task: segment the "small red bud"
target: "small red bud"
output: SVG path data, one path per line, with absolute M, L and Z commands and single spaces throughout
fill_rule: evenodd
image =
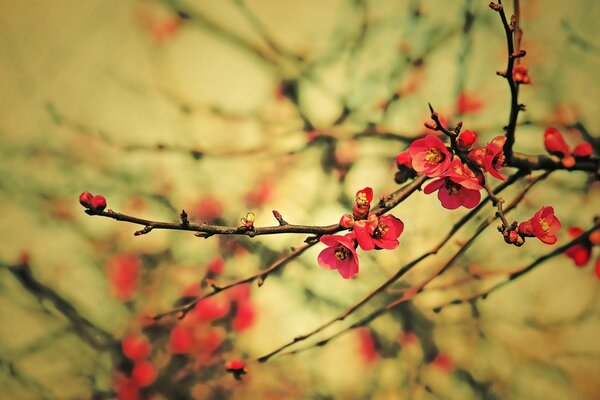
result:
M 226 371 L 233 374 L 236 380 L 240 380 L 242 375 L 246 374 L 247 373 L 246 366 L 245 362 L 241 360 L 237 359 L 235 360 L 229 361 L 225 363 L 225 367 Z
M 94 196 L 91 193 L 87 192 L 82 192 L 79 197 L 79 200 L 80 204 L 86 208 L 92 208 L 92 200 Z
M 103 211 L 106 207 L 106 200 L 103 196 L 99 195 L 95 195 L 91 200 L 91 208 L 95 211 L 99 211 L 99 212 Z
M 340 222 L 340 226 L 347 229 L 350 228 L 352 228 L 354 224 L 354 218 L 352 215 L 348 214 L 345 214 L 341 217 Z
M 140 387 L 144 387 L 149 385 L 154 382 L 157 376 L 157 372 L 156 369 L 151 362 L 145 361 L 137 361 L 132 371 L 132 378 Z
M 477 136 L 475 132 L 470 130 L 466 130 L 460 134 L 457 140 L 457 142 L 460 148 L 464 150 L 468 150 L 473 144 L 476 140 Z

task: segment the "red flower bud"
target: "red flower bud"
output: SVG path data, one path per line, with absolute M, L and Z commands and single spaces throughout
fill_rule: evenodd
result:
M 95 195 L 91 200 L 91 206 L 92 210 L 100 212 L 104 210 L 106 207 L 106 200 L 103 196 L 99 195 Z
M 477 136 L 475 132 L 470 130 L 466 130 L 460 134 L 457 140 L 457 142 L 460 148 L 464 150 L 468 150 L 473 144 L 477 138 Z
M 341 217 L 339 225 L 343 227 L 344 228 L 352 228 L 354 224 L 354 218 L 352 215 L 348 214 L 345 214 Z
M 573 156 L 582 158 L 589 157 L 592 155 L 593 151 L 591 144 L 587 142 L 582 142 L 576 146 L 572 154 Z
M 132 371 L 132 378 L 140 387 L 144 387 L 149 385 L 154 382 L 157 376 L 157 372 L 156 369 L 151 362 L 147 361 L 137 361 Z
M 124 355 L 128 358 L 132 360 L 138 360 L 147 358 L 151 352 L 151 346 L 149 342 L 145 336 L 139 335 L 130 335 L 122 341 L 122 350 Z
M 79 197 L 79 200 L 80 204 L 86 208 L 92 208 L 92 200 L 94 196 L 91 193 L 87 192 L 82 192 Z

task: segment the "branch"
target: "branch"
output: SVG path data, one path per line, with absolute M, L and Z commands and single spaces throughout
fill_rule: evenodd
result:
M 291 341 L 263 356 L 257 359 L 260 362 L 266 362 L 272 357 L 293 345 L 297 343 L 305 340 L 321 332 L 336 322 L 345 320 L 350 315 L 366 304 L 374 297 L 385 290 L 408 272 L 419 263 L 429 257 L 436 254 L 453 236 L 459 229 L 482 209 L 490 199 L 489 196 L 476 207 L 464 216 L 453 226 L 445 237 L 435 246 L 431 249 L 405 265 L 378 287 L 370 292 L 369 294 L 340 314 L 322 325 L 307 333 L 296 337 Z M 496 188 L 494 192 L 499 193 L 519 179 L 523 177 L 523 172 L 518 172 L 510 177 L 503 183 Z M 529 187 L 538 181 L 541 178 L 537 178 Z
M 438 276 L 444 273 L 461 256 L 466 252 L 484 230 L 495 221 L 497 217 L 495 215 L 482 222 L 476 231 L 466 243 L 443 265 L 418 284 L 404 291 L 402 297 L 372 312 L 365 317 L 327 338 L 320 341 L 310 346 L 282 354 L 282 355 L 294 354 L 317 347 L 321 347 L 352 330 L 366 325 L 387 312 L 401 304 L 410 300 L 419 293 L 422 292 L 427 285 Z M 389 281 L 396 276 L 400 277 L 414 267 L 417 263 L 426 258 L 432 252 L 428 252 L 406 265 L 395 275 L 389 280 L 354 306 L 352 311 L 348 312 L 348 315 L 355 311 L 361 306 L 365 304 L 367 300 L 390 285 Z M 336 318 L 306 335 L 298 337 L 291 342 L 268 354 L 257 359 L 260 362 L 265 362 L 270 358 L 293 344 L 312 336 L 330 325 L 339 319 Z M 547 173 L 534 178 L 511 203 L 506 209 L 505 213 L 512 211 L 523 199 L 525 195 L 534 185 L 547 177 L 550 173 Z M 502 189 L 510 185 L 507 181 L 501 185 Z M 475 215 L 474 208 L 467 216 L 471 217 Z M 483 206 L 483 203 L 489 200 L 489 197 L 478 206 Z M 344 313 L 340 315 L 345 318 Z M 443 241 L 439 247 L 443 246 Z

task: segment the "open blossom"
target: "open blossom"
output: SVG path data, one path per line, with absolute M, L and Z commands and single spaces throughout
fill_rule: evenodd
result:
M 354 218 L 358 220 L 367 218 L 370 209 L 370 205 L 373 198 L 373 191 L 371 187 L 366 187 L 356 192 L 355 203 L 353 210 L 353 214 Z
M 327 269 L 338 270 L 339 274 L 345 279 L 349 279 L 358 273 L 358 257 L 355 250 L 354 243 L 353 234 L 349 234 L 344 236 L 334 235 L 325 235 L 321 237 L 320 241 L 329 247 L 321 251 L 317 259 L 320 266 Z
M 372 240 L 376 249 L 393 249 L 397 247 L 399 243 L 398 238 L 402 233 L 404 229 L 404 225 L 401 220 L 392 215 L 384 215 L 378 218 L 378 223 L 372 234 Z
M 413 141 L 409 148 L 409 153 L 412 158 L 412 166 L 417 173 L 422 173 L 430 177 L 435 177 L 439 176 L 447 170 L 451 161 L 451 157 L 450 153 L 441 139 L 433 135 L 428 135 L 424 138 Z
M 582 243 L 576 244 L 568 248 L 564 253 L 565 255 L 573 260 L 576 266 L 581 267 L 588 263 L 591 257 L 592 253 L 592 249 L 593 245 L 591 241 L 587 240 Z M 574 227 L 570 227 L 567 232 L 572 239 L 575 239 L 585 232 L 582 228 L 576 226 Z
M 353 229 L 353 233 L 356 240 L 361 249 L 367 251 L 373 250 L 375 246 L 372 235 L 374 234 L 375 230 L 378 226 L 379 222 L 379 218 L 373 213 L 369 213 L 369 214 L 366 220 L 358 220 L 354 222 Z
M 458 159 L 455 158 L 446 172 L 437 180 L 432 182 L 424 188 L 424 194 L 430 194 L 438 190 L 438 197 L 443 207 L 452 210 L 462 206 L 466 208 L 473 208 L 479 203 L 481 186 L 473 172 Z
M 498 171 L 503 165 L 505 161 L 505 156 L 503 151 L 503 147 L 507 137 L 501 136 L 497 136 L 483 148 L 474 149 L 469 154 L 468 158 L 496 178 L 505 181 L 507 178 Z
M 561 224 L 554 214 L 554 209 L 550 206 L 544 206 L 529 220 L 521 223 L 518 228 L 519 232 L 524 236 L 532 237 L 536 237 L 546 244 L 554 244 L 557 240 L 556 233 L 560 230 Z

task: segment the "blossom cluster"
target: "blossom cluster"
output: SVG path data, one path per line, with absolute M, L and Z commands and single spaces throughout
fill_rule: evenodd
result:
M 353 207 L 353 214 L 346 214 L 341 217 L 340 226 L 347 229 L 353 229 L 350 233 L 343 235 L 324 235 L 319 240 L 328 247 L 321 252 L 317 259 L 320 266 L 327 269 L 336 270 L 345 279 L 349 279 L 359 273 L 359 260 L 356 250 L 359 246 L 364 251 L 385 249 L 390 250 L 395 249 L 399 244 L 398 239 L 404 229 L 404 223 L 393 215 L 383 215 L 379 216 L 370 212 L 370 206 L 373 199 L 373 190 L 369 186 L 356 193 L 355 203 Z

